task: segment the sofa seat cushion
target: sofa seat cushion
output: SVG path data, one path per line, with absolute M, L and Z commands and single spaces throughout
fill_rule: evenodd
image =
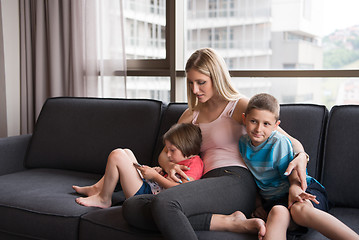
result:
M 80 240 L 94 240 L 101 239 L 105 235 L 107 240 L 116 240 L 120 239 L 133 240 L 137 239 L 160 240 L 164 239 L 161 234 L 157 232 L 145 231 L 130 226 L 125 220 L 122 213 L 122 206 L 114 207 L 90 212 L 82 216 L 80 223 Z M 196 231 L 199 240 L 221 240 L 225 239 L 232 240 L 254 240 L 258 238 L 255 234 L 239 234 L 230 232 L 210 231 Z
M 334 207 L 336 208 L 332 208 L 329 212 L 348 226 L 353 230 L 359 234 L 359 209 L 351 208 L 340 208 Z M 320 233 L 312 229 L 310 229 L 308 233 L 301 238 L 299 239 L 308 240 L 324 240 L 328 239 Z
M 0 231 L 45 239 L 78 239 L 78 231 L 79 217 L 87 212 L 95 210 L 97 208 L 89 208 L 76 204 L 75 200 L 78 195 L 72 190 L 72 185 L 87 185 L 95 183 L 101 176 L 96 174 L 83 173 L 65 170 L 45 169 L 33 169 L 6 175 L 0 176 Z M 119 193 L 114 195 L 114 204 L 124 200 L 123 194 Z
M 161 234 L 157 232 L 143 231 L 139 229 L 133 227 L 128 224 L 125 220 L 122 213 L 122 206 L 117 206 L 106 209 L 102 209 L 95 211 L 90 212 L 86 214 L 81 217 L 79 235 L 81 240 L 91 240 L 102 239 L 103 236 L 106 236 L 106 240 L 110 240 L 127 239 L 125 240 L 140 239 L 163 240 Z

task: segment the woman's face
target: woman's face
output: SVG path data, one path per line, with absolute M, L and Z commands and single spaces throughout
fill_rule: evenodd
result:
M 194 69 L 190 69 L 187 73 L 187 80 L 192 92 L 197 98 L 199 102 L 204 103 L 209 100 L 213 96 L 215 92 L 213 86 L 213 84 L 211 78 L 205 75 Z

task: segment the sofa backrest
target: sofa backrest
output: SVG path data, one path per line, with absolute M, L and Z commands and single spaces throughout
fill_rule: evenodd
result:
M 109 153 L 116 148 L 128 148 L 132 150 L 140 162 L 144 164 L 150 164 L 157 137 L 161 115 L 162 102 L 154 100 L 81 98 L 68 98 L 52 98 L 47 100 L 43 107 L 36 124 L 25 162 L 26 167 L 31 168 L 51 168 L 72 170 L 103 174 Z
M 321 161 L 322 157 L 323 141 L 328 115 L 328 111 L 325 106 L 312 104 L 281 104 L 280 113 L 280 118 L 281 122 L 280 127 L 293 137 L 299 140 L 310 157 L 310 161 L 307 166 L 308 174 L 317 179 L 320 180 Z
M 326 136 L 323 167 L 322 182 L 327 191 L 329 199 L 337 206 L 354 207 L 359 207 L 359 176 L 357 172 L 359 168 L 359 105 L 344 105 L 342 106 L 334 106 L 330 111 Z
M 169 129 L 173 124 L 177 123 L 178 120 L 182 114 L 188 107 L 187 103 L 170 103 L 164 107 L 164 109 L 160 125 L 158 137 L 156 143 L 156 147 L 155 147 L 152 161 L 151 165 L 154 166 L 158 166 L 158 157 L 164 147 L 163 140 L 163 136 Z

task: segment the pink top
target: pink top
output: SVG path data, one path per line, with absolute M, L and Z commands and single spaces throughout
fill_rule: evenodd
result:
M 197 123 L 197 119 L 200 111 L 194 111 L 192 123 L 201 127 L 202 135 L 201 158 L 203 159 L 204 167 L 204 174 L 211 170 L 222 167 L 231 166 L 239 166 L 247 168 L 239 152 L 239 140 L 242 135 L 245 134 L 245 127 L 232 118 L 233 112 L 239 100 L 229 102 L 219 117 L 215 120 L 209 123 Z

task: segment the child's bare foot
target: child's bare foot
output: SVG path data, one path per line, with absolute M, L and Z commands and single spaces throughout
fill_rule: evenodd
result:
M 87 197 L 92 196 L 97 194 L 101 191 L 96 187 L 96 185 L 82 187 L 76 186 L 75 185 L 71 187 L 78 193 L 82 195 L 89 196 Z
M 253 218 L 247 219 L 245 215 L 241 212 L 237 211 L 228 216 L 229 217 L 230 217 L 232 221 L 231 231 L 241 233 L 254 233 L 258 234 L 258 239 L 262 239 L 264 236 L 266 232 L 265 223 L 262 219 L 258 218 Z
M 88 207 L 94 207 L 105 208 L 109 208 L 111 205 L 111 199 L 107 201 L 102 198 L 97 194 L 92 196 L 84 198 L 82 197 L 77 198 L 76 201 L 79 204 Z

